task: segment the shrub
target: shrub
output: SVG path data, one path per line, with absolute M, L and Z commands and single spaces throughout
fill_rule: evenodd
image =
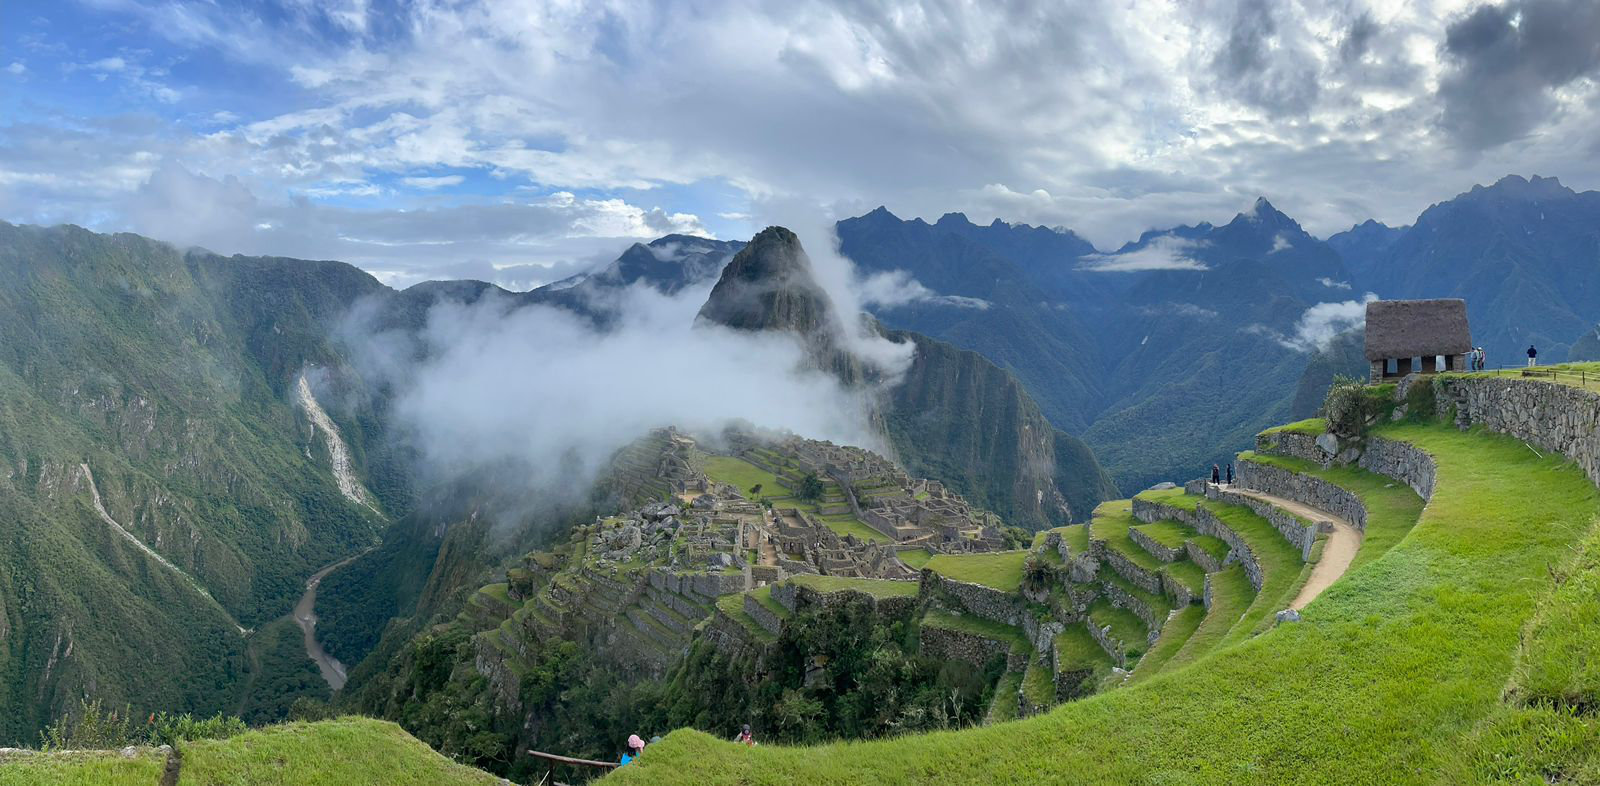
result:
M 1335 377 L 1319 413 L 1327 422 L 1328 430 L 1341 437 L 1364 437 L 1369 423 L 1393 410 L 1393 399 L 1394 384 L 1369 385 L 1356 378 L 1341 375 Z
M 1407 391 L 1406 396 L 1407 414 L 1412 420 L 1425 421 L 1434 419 L 1437 409 L 1437 393 L 1436 380 L 1431 379 L 1423 380 L 1419 379 L 1414 382 Z
M 121 712 L 105 708 L 99 698 L 91 701 L 82 699 L 76 712 L 70 710 L 61 718 L 41 732 L 41 747 L 45 750 L 99 750 L 125 747 L 136 742 L 136 738 L 129 719 L 129 710 L 125 707 Z
M 220 713 L 208 718 L 195 718 L 191 714 L 171 715 L 164 712 L 151 716 L 146 734 L 148 745 L 175 745 L 179 742 L 206 739 L 225 739 L 245 732 L 248 728 L 241 718 L 234 716 L 225 716 Z

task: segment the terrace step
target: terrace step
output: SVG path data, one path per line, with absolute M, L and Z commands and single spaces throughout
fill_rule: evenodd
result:
M 1222 571 L 1206 575 L 1206 614 L 1185 643 L 1163 665 L 1164 669 L 1170 670 L 1195 661 L 1215 650 L 1233 630 L 1255 597 L 1255 592 L 1242 566 L 1234 564 Z
M 1141 619 L 1131 611 L 1114 606 L 1107 598 L 1102 597 L 1091 604 L 1086 623 L 1091 634 L 1115 663 L 1125 669 L 1131 668 L 1148 647 L 1150 639 L 1150 633 Z

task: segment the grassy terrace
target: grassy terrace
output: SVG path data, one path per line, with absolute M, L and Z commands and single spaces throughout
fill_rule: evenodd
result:
M 1029 703 L 1038 706 L 1049 707 L 1055 703 L 1055 688 L 1052 670 L 1046 662 L 1036 659 L 1030 663 L 1024 675 L 1022 685 L 1022 691 Z
M 1129 530 L 1140 522 L 1131 514 L 1131 500 L 1120 500 L 1104 503 L 1096 508 L 1089 526 L 1091 539 L 1105 541 L 1108 548 L 1118 552 L 1136 565 L 1153 573 L 1159 573 L 1165 564 L 1136 544 L 1128 534 Z
M 1182 548 L 1184 542 L 1189 539 L 1195 534 L 1191 528 L 1178 522 L 1163 520 L 1148 524 L 1136 524 L 1132 528 L 1162 545 L 1171 548 Z
M 1600 362 L 1573 362 L 1550 365 L 1542 365 L 1532 369 L 1525 369 L 1521 367 L 1465 373 L 1452 373 L 1448 376 L 1467 378 L 1479 376 L 1493 376 L 1514 378 L 1522 380 L 1552 382 L 1594 391 L 1600 391 Z M 1533 372 L 1528 376 L 1524 376 L 1525 371 Z
M 916 549 L 910 549 L 899 552 L 898 556 L 903 562 L 914 569 L 920 570 L 931 558 L 931 554 L 927 549 L 920 548 Z
M 155 749 L 141 749 L 132 759 L 125 759 L 116 751 L 72 752 L 0 756 L 0 786 L 157 786 L 165 769 L 166 757 Z
M 775 641 L 776 637 L 754 620 L 744 608 L 743 593 L 733 593 L 719 597 L 715 605 L 719 610 L 744 627 L 748 632 L 759 640 L 768 642 Z
M 825 576 L 808 574 L 801 574 L 788 579 L 792 583 L 814 589 L 821 592 L 829 592 L 852 590 L 863 592 L 877 598 L 912 597 L 917 595 L 920 584 L 915 581 L 898 581 L 878 579 Z
M 1239 455 L 1239 460 L 1273 466 L 1321 478 L 1353 492 L 1362 498 L 1368 510 L 1368 520 L 1361 547 L 1352 564 L 1353 568 L 1378 558 L 1402 539 L 1417 519 L 1423 504 L 1422 500 L 1408 488 L 1388 478 L 1354 467 L 1333 467 L 1325 469 L 1317 464 L 1293 458 L 1245 452 Z
M 953 580 L 979 584 L 1008 592 L 1017 590 L 1021 584 L 1024 572 L 1024 564 L 1029 551 L 1023 550 L 967 554 L 935 554 L 924 567 Z
M 1001 676 L 995 687 L 989 711 L 986 716 L 984 723 L 989 725 L 1017 719 L 1018 709 L 1017 694 L 1021 687 L 1023 675 L 1015 672 L 1007 672 Z
M 1144 622 L 1131 611 L 1113 606 L 1105 597 L 1095 599 L 1088 611 L 1089 621 L 1099 629 L 1110 625 L 1109 636 L 1123 643 L 1129 660 L 1133 661 L 1145 651 L 1148 630 Z
M 1206 615 L 1205 609 L 1197 604 L 1186 607 L 1168 619 L 1155 643 L 1140 660 L 1134 672 L 1134 679 L 1158 673 L 1166 664 L 1172 660 L 1196 632 Z
M 1089 633 L 1084 625 L 1073 625 L 1068 627 L 1054 639 L 1054 645 L 1058 654 L 1058 668 L 1065 670 L 1076 667 L 1109 668 L 1112 664 L 1110 657 Z
M 1260 432 L 1263 436 L 1280 433 L 1290 433 L 1318 437 L 1326 431 L 1326 420 L 1321 418 L 1312 418 L 1274 427 Z
M 1287 607 L 1304 582 L 1306 574 L 1300 551 L 1289 544 L 1267 520 L 1245 507 L 1202 501 L 1202 505 L 1218 517 L 1248 544 L 1262 570 L 1263 583 L 1254 600 L 1245 611 L 1240 623 L 1224 640 L 1224 644 L 1231 643 L 1250 635 L 1263 620 L 1270 619 L 1275 612 Z
M 789 616 L 790 611 L 772 598 L 772 586 L 768 585 L 752 590 L 747 594 L 766 609 L 781 619 Z
M 1218 538 L 1207 535 L 1196 534 L 1187 539 L 1199 548 L 1214 557 L 1219 561 L 1224 560 L 1227 556 L 1231 547 L 1224 541 Z
M 1193 595 L 1198 598 L 1203 594 L 1205 572 L 1199 565 L 1185 559 L 1166 565 L 1165 573 L 1190 590 Z
M 1030 650 L 1032 646 L 1022 631 L 1018 628 L 971 615 L 957 615 L 941 610 L 933 610 L 924 615 L 921 621 L 923 626 L 966 633 L 1007 643 L 1015 649 Z
M 1101 570 L 1097 580 L 1114 586 L 1141 601 L 1151 608 L 1159 617 L 1163 617 L 1171 611 L 1174 606 L 1171 600 L 1163 595 L 1148 592 L 1134 585 L 1123 577 L 1110 570 Z
M 1213 588 L 1212 605 L 1189 638 L 1170 658 L 1164 669 L 1169 671 L 1196 661 L 1217 649 L 1238 624 L 1255 597 L 1255 592 L 1242 566 L 1236 564 L 1210 576 Z M 1152 671 L 1145 676 L 1156 673 Z
M 757 499 L 766 499 L 780 507 L 795 507 L 817 516 L 823 524 L 840 536 L 851 535 L 868 542 L 886 543 L 892 539 L 873 529 L 849 514 L 820 516 L 818 504 L 802 502 L 793 496 L 793 491 L 778 477 L 742 458 L 727 456 L 708 456 L 705 460 L 704 469 L 708 478 L 717 483 L 727 483 L 736 487 L 747 496 Z M 825 504 L 836 504 L 844 498 L 830 478 L 825 483 L 834 502 Z M 758 483 L 762 487 L 759 496 L 750 492 Z
M 1551 566 L 1566 565 L 1600 513 L 1600 495 L 1576 467 L 1556 457 L 1537 458 L 1517 441 L 1475 430 L 1466 434 L 1445 426 L 1401 424 L 1378 429 L 1383 436 L 1414 443 L 1437 458 L 1437 491 L 1414 528 L 1386 551 L 1355 568 L 1307 608 L 1305 619 L 1203 656 L 1200 668 L 1177 668 L 1176 658 L 1150 680 L 1059 707 L 1049 714 L 1001 726 L 858 743 L 746 748 L 691 730 L 675 731 L 639 763 L 611 776 L 620 783 L 991 783 L 995 782 L 1170 783 L 1422 783 L 1582 781 L 1600 777 L 1600 732 L 1593 718 L 1552 709 L 1521 709 L 1500 699 L 1517 662 L 1521 632 L 1541 599 L 1551 595 Z M 1594 627 L 1593 619 L 1567 620 L 1567 625 Z

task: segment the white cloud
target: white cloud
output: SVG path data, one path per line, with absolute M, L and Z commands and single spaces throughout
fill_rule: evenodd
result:
M 401 178 L 401 182 L 407 186 L 424 190 L 434 189 L 458 185 L 464 181 L 464 175 L 446 175 L 444 176 L 414 176 Z
M 1353 286 L 1347 282 L 1337 281 L 1328 277 L 1320 277 L 1316 280 L 1327 288 L 1348 290 Z
M 1268 253 L 1275 253 L 1292 248 L 1292 244 L 1283 232 L 1274 236 L 1273 244 Z M 1252 205 L 1252 210 L 1255 208 Z
M 1301 316 L 1295 325 L 1293 335 L 1283 336 L 1263 330 L 1285 347 L 1302 352 L 1309 352 L 1325 348 L 1334 337 L 1364 323 L 1366 304 L 1378 299 L 1374 293 L 1368 293 L 1358 300 L 1319 303 L 1308 308 Z
M 992 304 L 979 298 L 939 294 L 924 286 L 905 270 L 896 270 L 875 273 L 857 280 L 855 287 L 862 305 L 870 307 L 893 308 L 915 304 L 936 304 L 963 308 L 986 309 Z
M 1094 254 L 1083 257 L 1079 265 L 1081 269 L 1103 272 L 1126 272 L 1164 270 L 1179 270 L 1202 271 L 1210 269 L 1204 263 L 1189 255 L 1202 242 L 1174 236 L 1167 235 L 1155 238 L 1142 247 L 1110 254 Z
M 13 75 L 20 75 L 26 72 L 27 70 L 26 66 L 21 61 L 14 61 L 5 68 L 5 71 Z

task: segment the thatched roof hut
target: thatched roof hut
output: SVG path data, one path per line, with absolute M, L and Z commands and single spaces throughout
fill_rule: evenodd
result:
M 1381 300 L 1368 303 L 1366 312 L 1365 355 L 1369 361 L 1389 359 L 1464 354 L 1473 348 L 1464 300 L 1456 299 L 1436 299 L 1432 300 Z

